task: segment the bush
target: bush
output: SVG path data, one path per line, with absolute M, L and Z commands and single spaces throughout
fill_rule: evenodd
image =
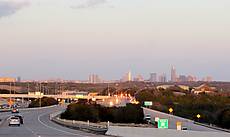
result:
M 41 107 L 50 106 L 58 104 L 58 101 L 53 98 L 44 97 L 42 98 L 41 99 Z M 40 98 L 38 99 L 36 99 L 29 104 L 29 108 L 40 107 Z
M 67 109 L 61 116 L 61 118 L 73 120 L 87 121 L 88 120 L 94 122 L 100 121 L 99 120 L 99 115 L 98 108 L 97 110 L 94 106 L 87 104 L 70 104 L 67 108 Z
M 81 104 L 77 103 L 79 104 L 70 104 L 65 112 L 61 114 L 61 118 L 65 119 L 74 120 L 86 121 L 88 120 L 94 122 L 105 122 L 110 121 L 114 123 L 143 123 L 143 116 L 144 118 L 143 110 L 140 105 L 127 104 L 127 106 L 125 107 L 104 107 L 99 105 L 93 104 Z
M 229 130 L 230 126 L 230 108 L 223 110 L 218 116 L 218 123 L 217 124 L 222 127 L 224 128 L 228 128 Z

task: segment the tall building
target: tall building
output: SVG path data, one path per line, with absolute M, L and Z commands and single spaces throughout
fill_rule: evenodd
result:
M 150 77 L 149 81 L 152 82 L 157 82 L 157 73 L 150 73 Z
M 188 81 L 188 77 L 185 75 L 180 75 L 178 79 L 179 82 L 184 82 Z
M 192 82 L 197 81 L 197 77 L 196 76 L 188 75 L 187 77 L 187 81 Z
M 172 66 L 171 71 L 171 82 L 177 82 L 177 75 L 175 67 Z
M 89 74 L 89 83 L 95 83 L 93 84 L 98 83 L 102 83 L 102 81 L 99 76 L 95 74 L 91 74 L 90 76 Z
M 144 81 L 144 80 L 143 76 L 139 74 L 140 75 L 138 75 L 132 80 L 137 81 Z
M 167 77 L 165 73 L 164 73 L 160 75 L 159 74 L 158 80 L 159 78 L 159 82 L 163 82 L 163 83 L 167 82 Z
M 123 82 L 133 81 L 132 80 L 132 75 L 130 70 L 129 72 L 124 75 L 121 80 Z
M 20 76 L 16 78 L 18 79 L 15 81 L 20 82 L 21 82 L 21 77 Z
M 211 76 L 207 76 L 203 78 L 202 81 L 209 82 L 213 81 L 213 78 Z

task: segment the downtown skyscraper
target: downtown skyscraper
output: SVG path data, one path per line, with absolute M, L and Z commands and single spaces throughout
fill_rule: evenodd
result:
M 171 82 L 177 82 L 177 75 L 176 70 L 174 66 L 172 66 L 171 69 Z

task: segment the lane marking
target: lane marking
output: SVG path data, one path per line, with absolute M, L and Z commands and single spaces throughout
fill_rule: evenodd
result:
M 37 135 L 37 133 L 35 132 L 30 128 L 26 126 L 24 127 L 29 131 L 33 133 L 31 134 Z
M 50 113 L 43 113 L 45 114 L 40 114 L 38 117 L 38 121 L 43 125 L 51 129 L 55 130 L 68 134 L 78 136 L 84 137 L 88 137 L 90 136 L 86 136 L 78 134 L 73 133 L 59 129 L 58 129 L 54 127 L 52 127 L 46 124 L 40 120 L 41 117 Z

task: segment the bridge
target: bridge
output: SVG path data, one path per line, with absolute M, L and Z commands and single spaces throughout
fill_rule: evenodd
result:
M 47 97 L 51 97 L 57 99 L 88 99 L 88 100 L 92 99 L 101 100 L 110 98 L 110 96 L 91 96 L 85 95 L 87 96 L 81 95 L 44 95 L 40 94 L 42 95 L 24 94 L 0 94 L 0 97 L 5 98 L 38 98 Z

